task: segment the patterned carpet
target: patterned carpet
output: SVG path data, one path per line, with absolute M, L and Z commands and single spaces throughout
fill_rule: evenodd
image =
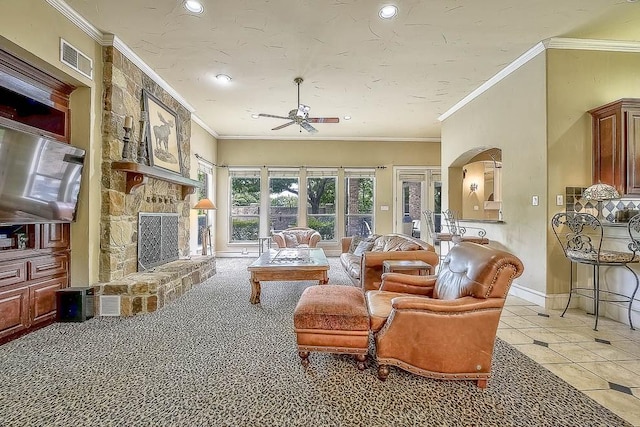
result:
M 96 318 L 86 322 L 56 324 L 0 346 L 0 426 L 390 426 L 624 426 L 628 424 L 499 339 L 494 354 L 493 375 L 486 390 L 478 389 L 473 382 L 438 381 L 422 378 L 393 368 L 387 382 L 377 380 L 375 363 L 360 373 L 349 356 L 312 353 L 308 371 L 302 369 L 295 347 L 291 314 L 301 293 L 312 282 L 263 283 L 260 305 L 249 305 L 250 286 L 246 269 L 252 258 L 218 259 L 217 275 L 158 312 L 128 319 Z M 331 258 L 330 283 L 349 284 L 336 258 Z

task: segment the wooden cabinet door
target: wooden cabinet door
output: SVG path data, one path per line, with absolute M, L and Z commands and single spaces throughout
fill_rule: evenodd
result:
M 630 109 L 624 112 L 624 135 L 627 142 L 627 183 L 626 194 L 640 194 L 640 108 L 638 109 Z
M 625 148 L 622 136 L 623 127 L 622 124 L 622 113 L 620 107 L 616 108 L 608 108 L 598 111 L 592 111 L 593 121 L 593 183 L 600 183 L 612 185 L 623 195 L 626 191 L 626 157 Z
M 32 324 L 53 320 L 56 315 L 56 291 L 67 287 L 67 276 L 63 276 L 55 279 L 44 281 L 36 285 L 32 285 L 29 289 L 30 308 L 31 314 Z
M 28 328 L 31 324 L 30 320 L 29 299 L 29 287 L 22 287 L 16 289 L 4 290 L 0 289 L 0 342 L 2 342 L 2 338 L 19 333 L 19 332 Z
M 66 223 L 49 223 L 41 225 L 41 240 L 40 247 L 43 249 L 64 249 L 69 248 L 70 240 L 70 224 Z

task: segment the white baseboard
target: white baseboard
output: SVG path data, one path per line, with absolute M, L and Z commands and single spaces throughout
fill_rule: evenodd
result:
M 564 310 L 568 300 L 569 293 L 557 294 L 547 294 L 513 283 L 510 289 L 509 295 L 517 297 L 542 307 L 553 310 Z M 600 317 L 606 318 L 628 325 L 629 323 L 627 305 L 621 303 L 601 302 L 599 310 L 600 312 Z M 582 297 L 578 295 L 574 295 L 571 300 L 570 308 L 578 308 L 590 313 L 593 311 L 593 299 Z M 631 315 L 634 326 L 640 326 L 640 307 L 633 306 Z M 637 300 L 633 303 L 638 304 Z

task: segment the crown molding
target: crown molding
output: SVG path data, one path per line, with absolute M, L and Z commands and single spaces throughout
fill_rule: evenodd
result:
M 164 80 L 136 54 L 120 39 L 116 36 L 112 34 L 105 34 L 103 37 L 104 41 L 103 46 L 112 46 L 119 50 L 122 54 L 137 66 L 141 71 L 147 75 L 156 83 L 161 87 L 178 102 L 182 105 L 192 114 L 195 110 L 183 97 Z
M 47 3 L 57 10 L 80 29 L 93 39 L 102 45 L 103 45 L 103 38 L 104 34 L 62 0 L 46 0 Z
M 116 35 L 103 33 L 74 10 L 62 0 L 45 0 L 52 6 L 90 37 L 103 46 L 112 46 L 116 48 L 142 71 L 174 98 L 178 102 L 182 105 L 191 113 L 196 110 L 174 89 L 152 69 L 120 39 Z
M 619 52 L 631 52 L 636 53 L 640 52 L 640 41 L 627 41 L 609 40 L 587 39 L 565 38 L 550 38 L 543 41 L 546 49 L 557 49 L 580 50 L 608 51 Z
M 636 53 L 640 52 L 640 42 L 636 41 L 626 41 L 570 38 L 554 37 L 542 41 L 537 44 L 483 84 L 460 101 L 440 116 L 438 118 L 439 121 L 443 121 L 505 78 L 509 75 L 547 49 L 587 50 L 621 52 L 629 52 Z
M 191 115 L 192 120 L 196 123 L 212 136 L 215 138 L 220 138 L 220 136 L 212 129 L 198 116 L 192 113 L 192 117 Z
M 541 53 L 545 51 L 544 43 L 540 42 L 526 52 L 476 89 L 457 103 L 438 118 L 439 121 L 443 121 L 482 94 L 514 72 L 522 66 Z
M 219 139 L 234 140 L 293 140 L 297 141 L 302 140 L 327 141 L 355 141 L 378 142 L 416 142 L 439 143 L 441 142 L 441 138 L 432 137 L 422 138 L 403 138 L 381 137 L 332 137 L 310 136 L 302 138 L 298 136 L 261 136 L 257 135 L 253 136 L 247 136 L 234 135 L 230 136 L 218 136 Z

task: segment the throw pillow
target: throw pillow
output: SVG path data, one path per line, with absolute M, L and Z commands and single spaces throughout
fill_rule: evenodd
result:
M 288 233 L 284 233 L 286 247 L 289 248 L 293 248 L 298 247 L 299 244 L 297 238 L 294 234 Z
M 357 247 L 360 242 L 364 240 L 365 239 L 361 236 L 353 236 L 349 247 L 348 252 L 353 254 Z
M 371 250 L 374 244 L 373 242 L 367 241 L 366 240 L 360 242 L 355 250 L 354 250 L 353 254 L 357 256 L 362 256 L 364 252 L 369 251 Z

